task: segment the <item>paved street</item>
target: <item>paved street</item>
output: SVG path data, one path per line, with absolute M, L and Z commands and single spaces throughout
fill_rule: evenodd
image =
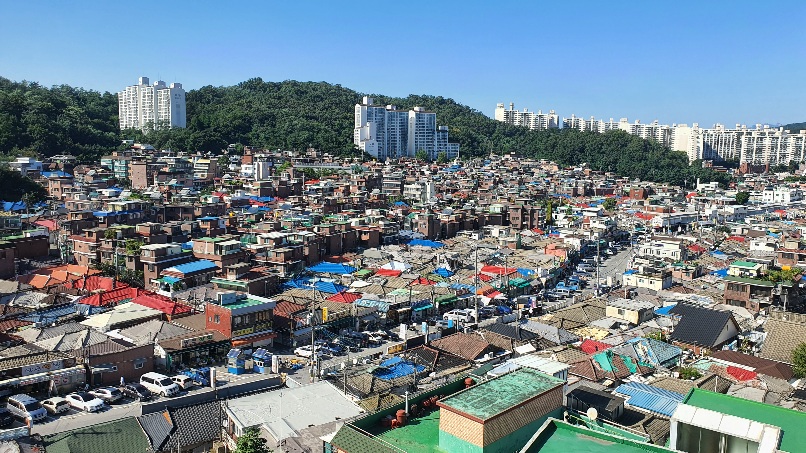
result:
M 32 432 L 41 435 L 47 435 L 98 424 L 131 416 L 140 416 L 142 412 L 140 402 L 125 398 L 109 406 L 108 404 L 102 411 L 91 413 L 79 411 L 74 409 L 55 417 L 50 415 L 43 421 L 34 425 Z M 241 375 L 231 375 L 227 373 L 225 367 L 217 367 L 217 380 L 219 389 L 235 383 L 241 383 L 265 379 L 272 375 L 255 374 L 249 373 Z M 179 396 L 215 391 L 210 387 L 201 387 L 197 386 L 185 391 L 181 392 Z M 169 400 L 170 398 L 161 397 L 148 402 L 149 403 Z M 14 426 L 23 426 L 18 421 Z

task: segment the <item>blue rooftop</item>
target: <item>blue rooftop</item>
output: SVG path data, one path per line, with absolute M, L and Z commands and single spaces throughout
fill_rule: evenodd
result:
M 417 365 L 411 362 L 405 361 L 399 357 L 394 357 L 381 363 L 379 368 L 372 373 L 381 380 L 390 380 L 412 374 L 416 372 L 419 373 L 423 372 L 426 368 L 422 365 Z
M 662 307 L 655 310 L 655 314 L 663 316 L 671 316 L 671 310 L 677 305 L 675 304 L 667 306 L 663 307 Z
M 653 386 L 636 382 L 628 382 L 616 388 L 615 392 L 628 397 L 627 402 L 629 405 L 652 412 L 671 417 L 678 405 L 684 400 L 684 395 L 674 392 Z
M 409 242 L 409 246 L 423 246 L 433 248 L 439 248 L 444 247 L 444 243 L 433 241 L 421 239 L 414 239 Z
M 219 268 L 212 261 L 206 260 L 199 260 L 191 262 L 182 264 L 166 269 L 166 271 L 173 271 L 185 274 L 196 272 L 213 270 Z
M 321 273 L 342 274 L 350 274 L 358 270 L 354 267 L 339 263 L 332 263 L 323 261 L 315 265 L 308 268 L 309 271 Z

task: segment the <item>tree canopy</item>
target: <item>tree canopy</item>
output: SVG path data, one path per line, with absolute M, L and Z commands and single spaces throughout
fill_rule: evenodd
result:
M 26 176 L 22 176 L 19 172 L 0 165 L 0 201 L 14 202 L 23 200 L 35 202 L 41 201 L 45 199 L 47 195 L 45 188 Z
M 795 377 L 801 378 L 806 377 L 806 343 L 801 343 L 793 350 L 792 355 L 792 362 L 793 370 Z
M 238 439 L 236 445 L 235 453 L 271 453 L 272 451 L 266 445 L 266 440 L 260 437 L 259 432 L 256 428 L 248 428 Z

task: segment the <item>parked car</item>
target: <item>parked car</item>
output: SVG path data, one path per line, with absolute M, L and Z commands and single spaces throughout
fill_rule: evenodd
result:
M 305 358 L 310 358 L 314 356 L 314 350 L 316 354 L 319 358 L 323 355 L 322 346 L 317 345 L 315 349 L 310 345 L 305 345 L 295 349 L 294 352 L 295 355 Z
M 88 392 L 75 392 L 68 394 L 65 398 L 70 406 L 78 410 L 90 412 L 96 412 L 100 410 L 104 407 L 104 402 L 100 399 Z
M 460 321 L 464 323 L 470 323 L 475 322 L 474 310 L 470 309 L 456 309 L 448 312 L 443 315 L 443 319 L 446 320 L 452 319 L 455 321 Z
M 154 372 L 150 372 L 141 376 L 140 380 L 140 384 L 144 386 L 154 394 L 158 394 L 167 397 L 176 395 L 180 391 L 179 386 L 166 376 L 162 374 Z
M 42 420 L 47 416 L 47 412 L 36 399 L 26 394 L 17 394 L 8 398 L 7 405 L 7 409 L 16 417 L 22 419 L 30 419 L 36 422 Z
M 143 401 L 151 399 L 153 395 L 146 387 L 138 383 L 130 383 L 126 384 L 120 388 L 121 392 L 127 397 L 137 400 Z
M 88 393 L 100 399 L 106 403 L 110 404 L 121 399 L 124 395 L 118 389 L 111 387 L 104 387 L 89 391 Z
M 183 390 L 186 390 L 194 386 L 195 384 L 194 380 L 190 377 L 185 375 L 177 375 L 170 378 L 176 384 Z
M 52 415 L 57 415 L 69 411 L 70 407 L 69 402 L 65 398 L 59 397 L 52 397 L 41 402 L 43 407 L 48 413 Z
M 479 313 L 480 317 L 485 318 L 489 318 L 496 315 L 497 313 L 496 307 L 490 306 L 486 306 L 479 309 Z
M 8 409 L 4 407 L 0 407 L 0 426 L 4 427 L 11 425 L 14 421 L 14 417 Z

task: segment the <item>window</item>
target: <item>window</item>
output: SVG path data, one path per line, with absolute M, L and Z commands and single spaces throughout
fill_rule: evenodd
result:
M 143 359 L 136 359 L 134 362 L 134 369 L 142 369 L 147 359 L 141 358 Z
M 626 311 L 627 310 L 623 309 L 619 308 L 618 310 L 618 314 L 623 316 L 624 314 L 625 316 Z
M 214 314 L 214 321 L 216 324 L 220 324 L 220 316 L 216 314 L 215 316 Z

